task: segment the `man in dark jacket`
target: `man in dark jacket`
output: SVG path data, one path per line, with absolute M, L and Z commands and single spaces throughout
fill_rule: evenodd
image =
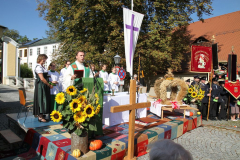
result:
M 194 80 L 191 84 L 192 86 L 197 85 L 199 85 L 200 78 L 197 74 L 195 77 L 194 75 Z
M 208 106 L 210 93 L 209 95 L 210 88 L 210 84 L 208 83 L 209 84 L 205 84 L 206 78 L 207 77 L 203 77 L 201 78 L 200 87 L 202 91 L 205 91 L 204 96 L 204 97 L 201 102 L 201 107 L 199 108 L 201 113 L 202 113 L 202 118 L 203 120 L 207 120 L 207 116 Z
M 220 110 L 220 114 L 219 112 L 218 119 L 221 120 L 225 120 L 226 118 L 226 113 L 228 101 L 228 91 L 224 89 L 225 81 L 219 81 L 220 87 L 219 85 L 220 90 L 219 88 L 220 94 L 219 101 L 221 109 Z
M 216 84 L 218 83 L 217 78 L 213 78 L 212 80 L 213 82 L 212 86 L 211 99 L 210 110 L 209 119 L 212 120 L 217 120 L 216 117 L 217 108 L 218 102 L 220 95 L 219 89 L 220 89 L 218 85 Z

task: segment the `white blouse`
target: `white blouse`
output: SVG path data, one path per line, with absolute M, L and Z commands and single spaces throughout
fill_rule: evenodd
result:
M 39 64 L 37 64 L 35 69 L 35 73 L 39 74 L 40 73 L 44 73 L 48 72 L 44 67 Z

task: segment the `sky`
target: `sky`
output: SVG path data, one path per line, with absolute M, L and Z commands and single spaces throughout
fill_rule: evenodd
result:
M 36 0 L 0 0 L 0 12 L 1 10 L 0 19 L 0 25 L 7 27 L 9 29 L 13 29 L 18 30 L 20 35 L 25 36 L 25 35 L 31 40 L 34 38 L 39 38 L 39 39 L 48 37 L 47 36 L 45 32 L 45 31 L 49 29 L 47 25 L 47 22 L 42 18 L 44 17 L 39 17 L 39 12 L 35 9 L 37 8 L 37 4 Z M 225 14 L 237 11 L 240 11 L 240 0 L 213 0 L 212 6 L 214 10 L 213 9 L 212 15 L 208 16 L 204 15 L 203 18 L 205 19 Z M 198 19 L 196 15 L 192 15 L 192 17 L 194 22 L 198 21 Z

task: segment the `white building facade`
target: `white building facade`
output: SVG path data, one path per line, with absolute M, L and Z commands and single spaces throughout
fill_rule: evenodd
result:
M 28 58 L 28 67 L 32 69 L 34 71 L 35 68 L 37 63 L 37 58 L 39 54 L 45 54 L 49 57 L 44 65 L 45 68 L 47 69 L 52 60 L 53 53 L 57 53 L 60 45 L 60 42 L 58 42 L 51 40 L 47 39 L 43 39 L 37 42 L 32 45 L 29 45 L 28 50 L 29 51 Z M 35 75 L 34 76 L 35 78 Z

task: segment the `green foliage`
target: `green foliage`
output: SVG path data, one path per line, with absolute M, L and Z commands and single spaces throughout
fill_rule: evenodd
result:
M 27 37 L 25 34 L 25 36 L 21 36 L 17 30 L 11 29 L 7 29 L 3 31 L 3 36 L 7 36 L 11 38 L 17 42 L 18 43 L 22 43 L 30 41 Z
M 130 8 L 131 0 L 93 0 L 89 1 L 83 0 L 49 0 L 42 2 L 38 1 L 39 4 L 37 9 L 47 22 L 50 27 L 49 35 L 62 41 L 61 53 L 58 53 L 58 56 L 54 56 L 54 60 L 63 65 L 65 60 L 70 59 L 73 63 L 76 51 L 81 50 L 87 52 L 86 59 L 91 60 L 97 65 L 97 69 L 101 69 L 98 67 L 99 61 L 109 64 L 108 72 L 114 64 L 113 58 L 117 51 L 122 58 L 121 64 L 125 67 L 125 58 L 123 24 L 123 14 L 122 7 Z M 143 70 L 149 72 L 145 72 L 145 76 L 155 75 L 159 72 L 165 72 L 167 68 L 171 67 L 175 71 L 181 71 L 183 67 L 181 66 L 187 63 L 189 59 L 188 54 L 191 35 L 187 31 L 186 27 L 191 21 L 190 15 L 196 13 L 202 21 L 202 14 L 211 14 L 212 8 L 211 6 L 212 0 L 153 0 L 134 0 L 134 11 L 141 13 L 145 15 L 142 23 L 134 58 L 134 72 L 136 72 L 138 63 L 138 54 L 141 54 Z
M 29 68 L 27 64 L 21 64 L 20 67 L 20 76 L 23 78 L 33 78 L 33 73 L 31 69 Z

